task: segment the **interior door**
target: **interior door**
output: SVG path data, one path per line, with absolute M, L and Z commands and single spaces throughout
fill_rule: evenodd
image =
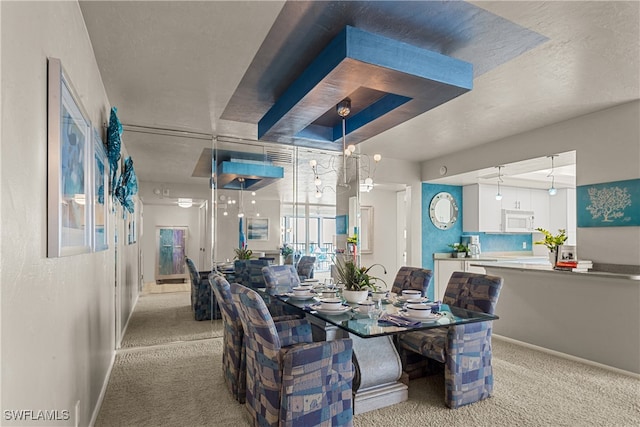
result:
M 156 282 L 182 280 L 188 280 L 185 263 L 187 235 L 188 233 L 188 227 L 157 227 L 156 232 L 156 240 L 157 244 L 156 255 Z

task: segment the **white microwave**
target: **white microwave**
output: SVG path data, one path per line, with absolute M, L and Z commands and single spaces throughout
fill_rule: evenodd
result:
M 530 232 L 534 231 L 534 211 L 510 210 L 502 209 L 502 232 Z

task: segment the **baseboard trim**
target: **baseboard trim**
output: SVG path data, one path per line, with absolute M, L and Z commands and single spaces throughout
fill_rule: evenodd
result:
M 122 341 L 125 335 L 130 321 L 135 310 L 135 308 L 139 300 L 140 293 L 138 293 L 135 298 L 135 300 L 132 306 L 132 308 L 127 318 L 127 320 L 123 329 L 120 335 L 119 340 L 116 344 L 116 350 L 121 348 Z
M 491 337 L 507 342 L 518 345 L 566 359 L 582 363 L 603 369 L 627 376 L 634 377 L 632 378 L 640 379 L 640 374 L 607 365 L 564 353 L 553 350 L 511 338 L 495 334 Z
M 89 423 L 89 427 L 93 427 L 95 424 L 105 397 L 111 373 L 115 363 L 116 352 L 115 349 L 112 353 L 110 362 L 109 367 L 106 373 L 101 390 Z

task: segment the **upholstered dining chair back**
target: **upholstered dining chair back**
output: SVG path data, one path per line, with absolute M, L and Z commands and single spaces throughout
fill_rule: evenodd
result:
M 270 265 L 262 268 L 262 272 L 266 286 L 267 292 L 272 295 L 279 294 L 283 294 L 288 292 L 292 292 L 292 288 L 300 285 L 300 280 L 294 266 L 292 265 Z
M 265 259 L 253 259 L 249 260 L 234 260 L 234 266 L 236 282 L 253 289 L 258 288 L 264 288 L 265 286 L 262 270 L 263 267 L 269 265 L 269 261 Z
M 309 256 L 302 256 L 299 261 L 296 268 L 300 280 L 312 279 L 314 275 L 314 265 L 317 257 Z
M 240 318 L 234 305 L 230 290 L 230 285 L 223 275 L 214 272 L 209 275 L 209 279 L 211 287 L 217 300 L 222 317 L 224 329 L 223 332 L 223 353 L 222 366 L 224 378 L 226 384 L 233 397 L 241 403 L 245 403 L 246 387 L 246 370 L 243 346 L 244 337 L 244 333 Z
M 442 302 L 449 305 L 473 311 L 494 314 L 497 303 L 503 282 L 501 277 L 487 275 L 467 272 L 454 272 L 448 282 Z
M 219 318 L 220 314 L 218 313 L 216 300 L 213 296 L 211 290 L 207 277 L 201 278 L 194 262 L 189 258 L 185 256 L 185 262 L 188 268 L 191 280 L 191 307 L 194 314 L 194 318 L 199 321 L 204 320 L 210 320 L 213 318 Z
M 491 337 L 493 321 L 479 322 L 413 332 L 400 335 L 397 341 L 404 370 L 412 377 L 412 372 L 416 372 L 421 361 L 411 357 L 410 352 L 439 362 L 444 363 L 445 385 L 445 404 L 452 409 L 491 397 L 493 390 L 492 355 Z M 449 280 L 442 302 L 447 305 L 491 314 L 495 311 L 503 281 L 502 277 L 466 272 L 454 272 Z
M 238 284 L 230 284 L 231 294 L 242 323 L 245 334 L 247 381 L 246 406 L 255 426 L 352 426 L 352 383 L 353 375 L 351 339 L 342 339 L 326 342 L 312 342 L 311 326 L 305 318 L 274 323 L 263 300 L 257 292 Z
M 422 292 L 422 296 L 427 296 L 428 288 L 433 274 L 431 270 L 415 267 L 402 266 L 396 275 L 391 291 L 399 295 L 402 293 L 402 290 L 418 290 Z

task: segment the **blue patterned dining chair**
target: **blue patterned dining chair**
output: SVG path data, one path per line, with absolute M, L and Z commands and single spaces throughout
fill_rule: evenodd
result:
M 305 319 L 292 320 L 274 323 L 264 302 L 257 292 L 238 284 L 231 284 L 231 293 L 245 332 L 245 337 L 247 380 L 246 405 L 255 426 L 280 426 L 284 427 L 311 426 L 353 426 L 352 386 L 353 376 L 352 353 L 352 340 L 347 338 L 332 341 L 312 342 L 310 323 Z
M 266 290 L 270 295 L 281 294 L 292 292 L 293 288 L 300 285 L 300 280 L 294 266 L 292 265 L 270 265 L 262 268 L 262 273 L 266 286 Z
M 445 404 L 452 409 L 482 400 L 491 396 L 493 390 L 492 355 L 491 337 L 492 333 L 492 321 L 479 322 L 412 332 L 400 335 L 397 341 L 401 356 L 404 362 L 403 352 L 410 351 L 444 364 L 445 386 Z M 503 281 L 501 277 L 465 272 L 454 272 L 449 280 L 443 300 L 444 304 L 474 311 L 493 314 L 498 300 Z
M 223 323 L 223 351 L 222 366 L 224 378 L 228 388 L 235 399 L 241 403 L 245 403 L 246 389 L 246 374 L 245 359 L 243 347 L 244 335 L 242 325 L 231 296 L 230 285 L 223 275 L 213 272 L 209 277 L 209 281 L 212 289 L 219 303 L 219 308 L 222 315 Z
M 269 261 L 265 259 L 252 259 L 248 260 L 234 260 L 235 280 L 236 282 L 253 289 L 265 287 L 264 279 L 262 273 L 262 268 L 269 265 Z
M 223 322 L 223 344 L 224 342 L 222 366 L 224 378 L 228 388 L 235 399 L 241 403 L 245 403 L 246 389 L 246 369 L 244 341 L 244 331 L 242 324 L 231 295 L 230 284 L 223 275 L 213 271 L 208 278 L 212 289 L 218 301 Z M 272 318 L 276 323 L 299 318 L 299 316 L 281 316 Z
M 294 265 L 270 265 L 262 268 L 262 272 L 266 287 L 266 292 L 269 296 L 264 296 L 265 301 L 272 316 L 286 316 L 305 317 L 299 315 L 300 310 L 288 306 L 273 298 L 268 297 L 272 295 L 284 294 L 292 292 L 293 288 L 300 285 L 300 281 Z
M 422 292 L 422 296 L 427 296 L 428 288 L 433 274 L 431 270 L 415 267 L 401 266 L 394 280 L 391 291 L 401 296 L 402 290 L 418 290 Z
M 317 257 L 309 256 L 302 256 L 299 261 L 296 268 L 299 279 L 302 281 L 306 279 L 312 279 L 314 275 L 314 265 Z
M 185 256 L 185 262 L 189 271 L 191 280 L 191 306 L 195 320 L 201 321 L 204 320 L 219 319 L 220 315 L 215 297 L 213 296 L 206 276 L 202 278 L 193 261 L 189 258 Z

